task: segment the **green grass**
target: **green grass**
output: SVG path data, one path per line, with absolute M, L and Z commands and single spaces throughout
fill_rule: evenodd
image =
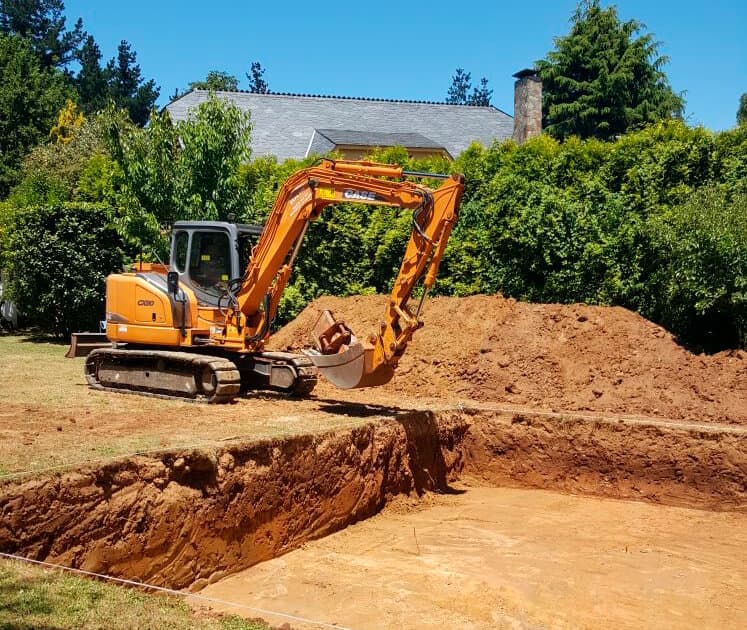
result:
M 0 471 L 0 475 L 44 470 L 54 467 L 108 459 L 137 452 L 215 444 L 239 437 L 246 440 L 279 439 L 294 435 L 306 434 L 361 425 L 372 420 L 367 414 L 325 413 L 320 408 L 325 403 L 312 400 L 295 400 L 269 395 L 250 396 L 232 405 L 203 405 L 180 401 L 110 393 L 89 389 L 84 376 L 85 358 L 65 359 L 65 345 L 18 335 L 0 335 Z
M 65 359 L 66 345 L 36 340 L 30 337 L 20 336 L 0 336 L 0 377 L 7 387 L 0 386 L 0 402 L 18 402 L 18 400 L 27 400 L 37 404 L 62 404 L 73 401 L 85 384 L 82 359 Z M 54 366 L 53 370 L 38 371 L 40 367 Z
M 248 621 L 236 616 L 222 616 L 194 613 L 183 599 L 171 596 L 150 594 L 129 588 L 99 582 L 60 572 L 27 565 L 19 562 L 0 560 L 0 630 L 29 630 L 33 629 L 58 630 L 131 630 L 159 629 L 182 630 L 269 630 L 270 626 L 260 621 Z

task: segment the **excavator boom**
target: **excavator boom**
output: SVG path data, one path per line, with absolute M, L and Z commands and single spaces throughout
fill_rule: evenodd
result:
M 413 214 L 411 235 L 379 329 L 360 340 L 329 313 L 323 314 L 314 331 L 314 349 L 309 351 L 309 358 L 330 381 L 342 388 L 368 387 L 388 382 L 412 335 L 423 324 L 419 317 L 425 296 L 433 285 L 450 234 L 456 220 L 464 184 L 463 176 L 408 172 L 396 166 L 363 162 L 323 160 L 319 166 L 302 170 L 290 177 L 280 191 L 261 236 L 255 247 L 238 291 L 231 294 L 225 335 L 215 340 L 228 345 L 243 345 L 248 351 L 256 350 L 266 339 L 282 293 L 290 276 L 292 266 L 310 222 L 318 218 L 325 207 L 341 202 L 391 206 L 411 210 Z M 443 182 L 435 191 L 408 178 L 440 178 Z M 422 282 L 422 294 L 414 311 L 408 305 L 417 285 Z

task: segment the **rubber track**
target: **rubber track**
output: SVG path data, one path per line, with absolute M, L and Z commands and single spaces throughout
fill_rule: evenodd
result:
M 228 403 L 239 394 L 241 382 L 239 373 L 234 363 L 228 359 L 207 355 L 183 352 L 139 350 L 97 349 L 90 353 L 86 362 L 86 379 L 91 387 L 100 390 L 135 394 L 167 399 L 172 399 L 196 402 L 206 402 L 214 404 Z M 206 366 L 211 368 L 216 377 L 217 383 L 215 392 L 211 397 L 199 392 L 194 396 L 185 393 L 177 392 L 172 394 L 144 389 L 118 388 L 101 384 L 95 375 L 89 372 L 89 366 L 96 362 L 98 358 L 104 359 L 108 357 L 118 359 L 123 359 L 122 365 L 131 360 L 145 359 L 155 361 L 160 359 L 170 363 L 188 367 L 194 370 L 195 374 Z

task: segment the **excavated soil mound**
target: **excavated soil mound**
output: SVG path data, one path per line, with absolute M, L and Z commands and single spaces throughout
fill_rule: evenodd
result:
M 747 353 L 739 350 L 712 355 L 695 355 L 678 345 L 670 333 L 633 312 L 617 307 L 521 303 L 501 296 L 476 296 L 465 298 L 436 298 L 428 301 L 424 310 L 424 329 L 416 333 L 393 380 L 382 390 L 391 394 L 510 403 L 554 410 L 579 410 L 747 424 Z M 376 329 L 383 313 L 386 296 L 357 296 L 348 298 L 322 297 L 307 307 L 297 318 L 272 338 L 273 349 L 298 349 L 309 346 L 308 335 L 322 309 L 330 309 L 362 338 Z

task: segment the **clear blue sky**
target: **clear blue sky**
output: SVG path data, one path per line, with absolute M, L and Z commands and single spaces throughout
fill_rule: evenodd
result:
M 494 91 L 492 104 L 513 114 L 513 73 L 543 57 L 553 47 L 553 37 L 567 34 L 575 0 L 550 0 L 529 2 L 445 1 L 440 0 L 400 2 L 390 0 L 334 2 L 264 1 L 129 0 L 125 3 L 96 0 L 64 0 L 69 23 L 82 16 L 85 27 L 100 44 L 105 60 L 113 56 L 121 38 L 131 42 L 146 78 L 154 78 L 161 87 L 160 105 L 166 104 L 176 88 L 183 89 L 191 81 L 202 79 L 211 68 L 228 72 L 241 78 L 240 88 L 246 86 L 245 74 L 252 60 L 260 60 L 272 91 L 410 99 L 444 100 L 454 69 L 461 66 L 472 73 L 473 81 L 485 75 Z M 616 4 L 622 19 L 638 18 L 662 44 L 661 52 L 671 58 L 666 69 L 675 90 L 686 92 L 688 122 L 717 130 L 733 127 L 740 94 L 747 91 L 747 3 L 743 0 L 619 0 Z

